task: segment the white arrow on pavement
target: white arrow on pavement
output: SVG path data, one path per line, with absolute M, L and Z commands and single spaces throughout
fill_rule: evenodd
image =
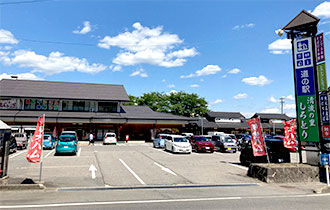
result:
M 92 180 L 93 179 L 97 178 L 96 177 L 96 174 L 94 173 L 98 170 L 97 169 L 92 163 L 89 169 L 89 171 L 91 171 Z
M 171 174 L 175 176 L 177 176 L 174 172 L 167 168 L 155 162 L 153 163 L 158 166 L 159 166 L 162 170 Z

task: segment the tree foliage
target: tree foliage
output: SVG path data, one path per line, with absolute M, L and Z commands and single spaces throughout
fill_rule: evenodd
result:
M 206 112 L 208 112 L 206 99 L 200 97 L 196 94 L 190 94 L 183 92 L 172 93 L 168 94 L 156 92 L 152 92 L 150 93 L 146 93 L 139 97 L 132 96 L 130 95 L 129 97 L 131 101 L 129 103 L 125 103 L 125 105 L 145 105 L 151 108 L 152 110 L 160 112 L 171 113 L 177 115 L 189 117 L 204 116 Z

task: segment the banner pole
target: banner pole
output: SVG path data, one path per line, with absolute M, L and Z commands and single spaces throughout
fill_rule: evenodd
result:
M 44 134 L 45 120 L 45 114 L 43 114 L 43 130 L 41 140 L 41 150 L 40 165 L 40 171 L 39 178 L 39 182 L 41 182 L 42 172 L 43 156 L 43 138 Z
M 267 158 L 268 164 L 270 164 L 270 162 L 267 148 L 266 143 L 266 141 L 264 137 L 262 124 L 261 121 L 260 116 L 258 116 L 259 124 L 260 122 L 260 127 L 262 132 L 262 136 L 264 141 L 264 145 Z

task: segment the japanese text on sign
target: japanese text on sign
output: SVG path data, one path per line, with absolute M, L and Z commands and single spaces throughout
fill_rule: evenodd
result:
M 303 95 L 311 95 L 315 94 L 314 76 L 313 71 L 313 67 L 308 67 L 306 68 L 296 69 L 296 76 L 297 94 L 298 96 Z
M 252 119 L 247 121 L 250 127 L 251 131 L 251 143 L 253 150 L 254 157 L 255 156 L 262 156 L 266 155 L 265 149 L 265 145 L 262 133 L 262 131 L 259 118 L 254 118 Z
M 324 44 L 324 37 L 322 32 L 321 34 L 319 34 L 315 37 L 316 51 L 316 58 L 317 62 L 325 61 Z
M 325 94 L 320 94 L 320 107 L 321 117 L 322 123 L 328 123 L 330 122 L 329 117 L 329 109 L 328 96 Z

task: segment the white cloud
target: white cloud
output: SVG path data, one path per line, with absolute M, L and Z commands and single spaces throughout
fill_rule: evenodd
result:
M 89 21 L 84 21 L 83 24 L 84 25 L 82 29 L 80 30 L 79 31 L 80 27 L 79 25 L 77 29 L 73 31 L 73 33 L 78 34 L 85 34 L 91 31 L 92 29 L 92 27 Z
M 294 96 L 292 94 L 290 95 L 289 95 L 286 97 L 284 97 L 288 100 L 295 100 Z
M 174 88 L 176 86 L 173 84 L 168 85 L 169 88 Z
M 270 102 L 275 103 L 280 102 L 272 96 L 267 100 Z
M 261 113 L 280 113 L 280 112 L 279 108 L 267 108 L 263 110 L 262 109 Z
M 296 104 L 284 104 L 283 108 L 286 109 L 290 109 L 288 110 L 292 109 L 294 109 L 292 110 L 296 109 Z
M 223 102 L 223 100 L 222 99 L 219 99 L 215 100 L 216 101 L 209 103 L 212 105 L 218 104 Z
M 247 24 L 237 25 L 232 28 L 232 30 L 237 30 L 238 31 L 245 28 L 252 28 L 256 25 L 254 23 L 251 23 Z
M 239 70 L 241 69 L 235 68 L 227 72 L 230 74 L 237 74 L 241 71 Z
M 138 76 L 146 78 L 147 76 L 148 78 L 148 75 L 145 71 L 144 69 L 140 69 L 136 71 L 131 74 L 130 73 L 130 77 Z
M 172 90 L 168 93 L 171 94 L 176 94 L 179 93 L 175 90 Z
M 292 47 L 291 44 L 291 40 L 289 39 L 279 39 L 275 41 L 268 45 L 268 49 L 270 53 L 275 54 L 286 54 L 290 53 Z
M 243 82 L 249 85 L 253 85 L 262 86 L 272 83 L 272 81 L 267 79 L 265 76 L 261 75 L 259 77 L 255 77 L 243 78 L 242 81 Z
M 187 57 L 192 57 L 198 54 L 195 48 L 175 50 L 173 49 L 184 42 L 175 34 L 163 32 L 163 27 L 159 26 L 154 28 L 143 27 L 139 22 L 133 24 L 134 30 L 131 32 L 127 31 L 116 36 L 106 36 L 97 44 L 101 48 L 110 49 L 110 47 L 118 47 L 124 50 L 119 52 L 112 62 L 118 65 L 128 66 L 140 64 L 147 64 L 165 67 L 170 67 L 183 66 Z
M 312 13 L 314 15 L 321 18 L 330 18 L 330 2 L 324 2 L 322 3 L 316 7 Z
M 201 87 L 197 84 L 193 84 L 189 86 L 192 88 L 194 88 Z
M 29 80 L 45 80 L 42 78 L 37 76 L 32 73 L 25 73 L 15 74 L 9 75 L 5 73 L 4 73 L 0 75 L 0 80 L 5 79 L 14 79 L 10 77 L 13 75 L 19 77 L 16 79 Z
M 203 70 L 198 70 L 194 73 L 190 74 L 186 76 L 182 75 L 182 76 L 179 77 L 181 78 L 187 78 L 203 76 L 211 75 L 215 74 L 220 71 L 221 71 L 221 68 L 217 65 L 207 65 L 207 66 L 202 69 Z
M 18 42 L 18 41 L 10 31 L 2 29 L 0 29 L 0 44 L 17 44 Z
M 17 65 L 21 67 L 28 68 L 32 68 L 32 72 L 40 72 L 46 75 L 50 75 L 57 74 L 64 72 L 70 72 L 75 71 L 87 73 L 91 73 L 91 74 L 100 72 L 108 68 L 102 64 L 95 64 L 97 63 L 89 64 L 85 58 L 79 59 L 81 58 L 65 56 L 59 52 L 51 52 L 47 58 L 47 56 L 39 55 L 32 51 L 19 50 L 10 55 L 0 55 L 0 61 L 7 65 Z
M 237 99 L 244 99 L 248 97 L 248 94 L 244 93 L 241 93 L 236 95 L 232 98 Z
M 122 67 L 118 65 L 110 65 L 109 68 L 114 72 L 122 71 Z
M 162 82 L 166 82 L 165 78 L 164 80 L 163 78 Z

